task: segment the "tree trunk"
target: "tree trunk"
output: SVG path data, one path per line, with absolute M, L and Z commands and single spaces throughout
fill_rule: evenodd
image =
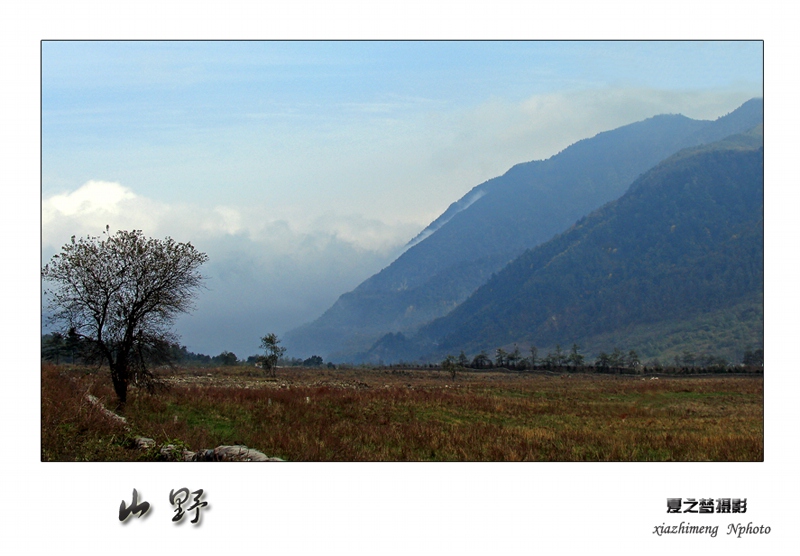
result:
M 129 379 L 127 365 L 127 361 L 121 358 L 116 362 L 111 364 L 111 376 L 114 389 L 118 399 L 118 410 L 124 409 L 127 399 L 127 391 Z

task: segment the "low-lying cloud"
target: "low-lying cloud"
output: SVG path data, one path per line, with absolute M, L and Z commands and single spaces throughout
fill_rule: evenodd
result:
M 108 224 L 112 232 L 119 229 L 141 229 L 147 236 L 161 238 L 169 236 L 179 241 L 190 242 L 211 257 L 203 270 L 207 288 L 198 295 L 195 312 L 179 319 L 177 328 L 183 342 L 192 351 L 215 354 L 228 349 L 242 357 L 258 352 L 258 337 L 270 332 L 282 333 L 317 317 L 341 295 L 391 262 L 411 237 L 420 230 L 413 224 L 389 224 L 359 215 L 344 215 L 330 212 L 321 216 L 294 219 L 271 216 L 265 207 L 218 206 L 206 208 L 191 204 L 167 204 L 138 195 L 130 188 L 115 182 L 89 181 L 76 190 L 47 197 L 42 201 L 42 262 L 46 263 L 71 236 L 100 235 Z

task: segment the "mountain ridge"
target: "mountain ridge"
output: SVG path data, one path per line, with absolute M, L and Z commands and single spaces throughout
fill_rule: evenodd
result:
M 446 316 L 425 325 L 413 341 L 417 354 L 403 353 L 407 359 L 427 351 L 432 359 L 459 350 L 474 352 L 517 342 L 549 346 L 582 341 L 631 324 L 654 325 L 666 320 L 716 311 L 760 293 L 763 314 L 763 144 L 755 148 L 751 134 L 723 140 L 714 148 L 706 146 L 677 153 L 635 181 L 626 194 L 591 213 L 548 242 L 526 251 Z M 749 343 L 764 343 L 756 329 Z
M 665 158 L 686 147 L 722 139 L 730 129 L 742 131 L 763 120 L 763 99 L 753 99 L 732 112 L 715 120 L 695 120 L 679 115 L 659 115 L 581 140 L 546 159 L 516 164 L 503 174 L 473 187 L 409 242 L 408 247 L 395 261 L 342 296 L 318 319 L 286 334 L 285 343 L 293 354 L 323 353 L 329 359 L 345 360 L 367 349 L 379 338 L 389 332 L 412 335 L 422 326 L 454 309 L 487 280 L 527 249 L 546 241 L 571 226 L 579 217 L 620 196 L 637 177 Z

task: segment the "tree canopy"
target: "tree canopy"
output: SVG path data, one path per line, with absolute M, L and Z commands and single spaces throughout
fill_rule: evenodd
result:
M 275 333 L 270 333 L 261 338 L 261 342 L 260 347 L 265 350 L 265 355 L 261 357 L 261 361 L 264 368 L 267 373 L 274 377 L 278 361 L 286 351 L 286 348 L 279 345 L 280 341 Z
M 179 243 L 168 237 L 163 240 L 146 238 L 140 230 L 115 232 L 112 236 L 107 228 L 104 237 L 89 236 L 71 240 L 42 270 L 42 278 L 47 285 L 45 292 L 52 313 L 51 320 L 87 341 L 95 357 L 109 365 L 113 384 L 121 406 L 126 402 L 129 382 L 146 382 L 152 377 L 147 366 L 168 358 L 170 343 L 176 339 L 170 328 L 177 316 L 193 309 L 192 301 L 203 280 L 198 268 L 209 259 L 189 243 Z

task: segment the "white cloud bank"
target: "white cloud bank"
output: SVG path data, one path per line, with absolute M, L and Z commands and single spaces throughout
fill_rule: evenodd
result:
M 357 252 L 389 253 L 408 239 L 408 235 L 414 233 L 415 224 L 389 224 L 357 214 L 348 215 L 327 211 L 320 215 L 304 214 L 296 209 L 272 210 L 268 207 L 251 206 L 219 205 L 208 208 L 189 203 L 169 204 L 138 195 L 129 188 L 117 182 L 90 180 L 74 191 L 52 195 L 42 200 L 43 250 L 55 249 L 74 235 L 97 234 L 108 225 L 113 229 L 141 229 L 151 236 L 170 236 L 182 241 L 215 241 L 230 235 L 272 247 L 271 252 L 286 254 L 306 253 L 322 250 L 331 243 L 343 243 Z
M 191 204 L 167 204 L 138 195 L 121 183 L 90 180 L 76 190 L 47 197 L 42 201 L 42 255 L 44 264 L 73 236 L 100 235 L 108 224 L 112 231 L 123 229 L 141 229 L 147 236 L 161 238 L 169 236 L 179 241 L 189 241 L 211 258 L 203 269 L 208 289 L 199 293 L 196 311 L 178 320 L 178 332 L 190 350 L 213 355 L 229 349 L 242 358 L 257 352 L 259 336 L 271 331 L 282 333 L 319 316 L 336 298 L 391 262 L 405 243 L 420 230 L 413 224 L 388 224 L 359 215 L 344 215 L 331 212 L 315 217 L 274 215 L 265 207 L 220 206 L 205 208 Z

